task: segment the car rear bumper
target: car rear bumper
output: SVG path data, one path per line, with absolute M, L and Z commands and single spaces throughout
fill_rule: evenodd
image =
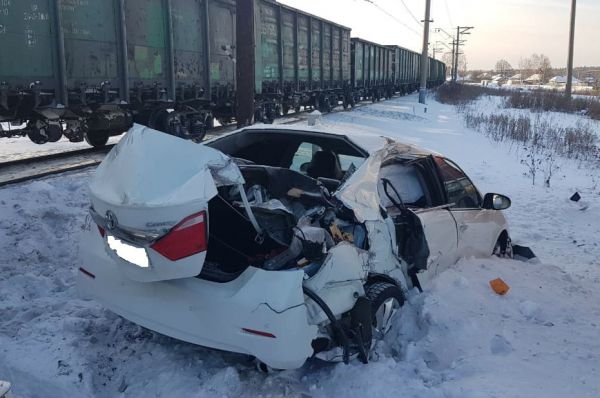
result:
M 273 368 L 288 369 L 300 367 L 313 352 L 311 344 L 317 333 L 317 327 L 308 324 L 306 307 L 302 290 L 302 271 L 266 271 L 251 267 L 233 281 L 226 283 L 219 283 L 193 278 L 156 282 L 136 282 L 126 277 L 120 266 L 108 253 L 102 240 L 94 235 L 98 232 L 93 229 L 84 232 L 81 249 L 83 262 L 78 274 L 78 288 L 83 296 L 95 299 L 114 312 L 133 322 L 160 333 L 195 344 L 235 352 L 253 355 Z M 251 331 L 265 332 L 257 335 Z

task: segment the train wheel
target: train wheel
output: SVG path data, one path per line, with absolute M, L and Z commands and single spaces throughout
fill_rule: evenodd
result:
M 28 126 L 27 133 L 28 138 L 33 142 L 37 144 L 44 144 L 48 142 L 55 142 L 59 140 L 62 136 L 62 128 L 60 124 L 56 122 L 51 123 L 47 123 L 38 120 L 34 122 L 30 122 Z
M 95 130 L 93 131 L 86 131 L 84 137 L 86 142 L 93 147 L 99 148 L 105 146 L 108 140 L 109 136 L 109 132 L 106 130 Z
M 207 115 L 204 120 L 205 129 L 208 130 L 213 129 L 214 127 L 214 118 L 211 116 L 209 116 Z
M 30 140 L 35 143 L 40 145 L 48 142 L 48 137 L 44 134 L 41 133 L 40 130 L 36 129 L 32 129 L 27 131 L 27 135 Z
M 49 143 L 50 142 L 56 142 L 60 140 L 62 136 L 62 127 L 60 123 L 58 122 L 48 122 L 46 129 Z

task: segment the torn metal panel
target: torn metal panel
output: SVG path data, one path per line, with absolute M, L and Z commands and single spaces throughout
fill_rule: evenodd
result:
M 96 170 L 89 187 L 92 198 L 96 198 L 108 203 L 122 206 L 159 207 L 190 203 L 205 203 L 217 194 L 216 186 L 244 184 L 244 180 L 238 168 L 230 158 L 222 153 L 204 145 L 197 144 L 136 124 L 120 141 Z
M 368 220 L 383 220 L 380 210 L 380 199 L 378 194 L 379 174 L 382 163 L 388 159 L 395 156 L 410 154 L 413 147 L 402 144 L 394 143 L 390 139 L 385 147 L 373 153 L 354 173 L 342 186 L 336 193 L 336 197 L 342 201 L 347 207 L 354 211 L 355 216 L 359 222 L 364 222 Z
M 341 242 L 330 250 L 322 266 L 314 276 L 304 282 L 306 286 L 313 290 L 330 308 L 334 314 L 340 314 L 350 310 L 358 297 L 364 295 L 363 284 L 368 272 L 369 255 L 367 251 L 362 250 L 347 242 Z M 327 320 L 326 316 L 319 306 L 309 300 L 307 304 L 309 323 L 317 324 Z
M 407 265 L 398 259 L 397 254 L 397 247 L 395 233 L 395 228 L 391 219 L 387 218 L 386 220 L 369 221 L 365 222 L 369 238 L 369 262 L 370 272 L 390 276 L 401 283 L 403 290 L 407 290 L 408 286 L 406 285 L 407 275 Z

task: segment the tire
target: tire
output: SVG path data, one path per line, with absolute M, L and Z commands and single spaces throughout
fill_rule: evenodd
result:
M 376 282 L 365 287 L 365 295 L 371 302 L 372 315 L 373 339 L 381 340 L 390 329 L 392 320 L 394 316 L 404 304 L 405 299 L 401 289 L 397 286 L 388 282 Z
M 498 239 L 492 251 L 492 255 L 501 258 L 506 258 L 511 259 L 514 257 L 511 239 L 503 233 Z
M 97 130 L 93 131 L 87 131 L 84 136 L 86 142 L 93 147 L 99 148 L 105 146 L 109 138 L 109 132 L 106 130 Z

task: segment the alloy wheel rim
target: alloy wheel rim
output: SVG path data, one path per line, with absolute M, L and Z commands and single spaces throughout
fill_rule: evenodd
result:
M 399 301 L 395 297 L 390 297 L 381 304 L 377 310 L 375 314 L 374 325 L 374 337 L 378 339 L 382 339 L 392 326 L 392 321 L 393 317 L 400 307 Z

